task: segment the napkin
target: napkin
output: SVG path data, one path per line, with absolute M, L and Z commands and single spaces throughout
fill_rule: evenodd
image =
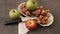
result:
M 19 23 L 18 28 L 18 34 L 26 34 L 29 30 L 26 28 L 25 23 Z

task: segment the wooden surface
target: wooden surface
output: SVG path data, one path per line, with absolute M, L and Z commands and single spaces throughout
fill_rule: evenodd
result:
M 40 26 L 34 31 L 30 31 L 26 34 L 60 34 L 60 0 L 37 0 L 37 1 L 39 5 L 43 5 L 45 7 L 43 8 L 50 9 L 50 12 L 53 14 L 54 18 L 54 23 L 49 27 L 40 27 Z M 18 5 L 22 2 L 27 1 L 25 0 L 0 0 L 0 34 L 18 34 L 18 25 L 14 25 L 6 26 L 4 24 L 5 22 L 4 21 L 9 18 L 8 16 L 9 10 L 16 8 L 17 8 Z

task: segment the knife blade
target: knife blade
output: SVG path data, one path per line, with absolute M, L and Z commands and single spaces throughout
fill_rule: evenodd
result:
M 21 16 L 26 17 L 26 16 L 20 13 Z

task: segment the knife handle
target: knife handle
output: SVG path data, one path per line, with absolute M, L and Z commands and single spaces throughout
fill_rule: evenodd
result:
M 20 23 L 18 22 L 22 22 L 22 20 L 20 19 L 12 20 L 8 19 L 10 20 L 5 20 L 6 24 L 5 22 L 5 25 L 12 25 Z

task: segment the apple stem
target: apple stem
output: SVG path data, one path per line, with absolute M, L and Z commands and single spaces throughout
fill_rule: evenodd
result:
M 30 23 L 31 25 L 31 22 Z
M 34 4 L 35 4 L 34 0 L 33 3 Z
M 14 11 L 13 11 L 14 13 L 16 12 Z

